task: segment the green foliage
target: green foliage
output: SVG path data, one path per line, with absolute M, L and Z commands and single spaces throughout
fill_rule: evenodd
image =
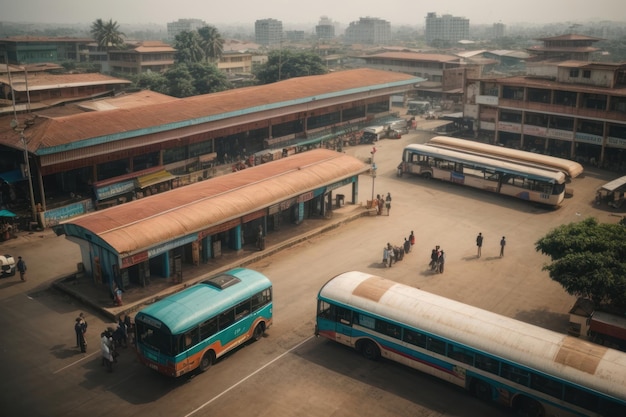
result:
M 218 30 L 212 26 L 205 26 L 197 30 L 201 39 L 200 44 L 201 47 L 207 60 L 218 62 L 223 53 L 224 40 Z
M 327 70 L 321 57 L 311 52 L 296 52 L 288 50 L 274 50 L 268 56 L 268 61 L 259 67 L 255 73 L 257 79 L 259 84 L 266 84 L 295 77 L 326 74 Z
M 176 55 L 176 62 L 181 63 L 194 63 L 203 61 L 205 58 L 205 53 L 202 47 L 202 39 L 197 31 L 183 31 L 175 36 L 174 48 L 177 50 Z
M 169 87 L 168 80 L 163 73 L 149 72 L 144 72 L 134 77 L 132 81 L 134 86 L 141 89 L 149 90 L 157 92 L 164 94 L 169 94 Z
M 179 63 L 170 68 L 163 74 L 152 74 L 154 75 L 142 74 L 137 80 L 137 87 L 146 88 L 176 97 L 180 98 L 217 92 L 227 90 L 233 88 L 224 74 L 218 70 L 215 65 L 201 62 L 194 63 Z
M 227 79 L 225 74 L 218 70 L 218 69 L 215 65 L 206 63 L 195 63 L 187 65 L 187 67 L 194 82 L 193 82 L 196 95 L 212 93 L 231 89 L 232 87 Z
M 119 25 L 111 19 L 106 23 L 102 19 L 98 19 L 93 22 L 90 28 L 90 32 L 93 37 L 101 48 L 108 50 L 111 48 L 122 48 L 125 46 L 124 33 L 119 30 Z
M 581 222 L 568 224 L 558 227 L 536 242 L 536 250 L 551 257 L 552 263 L 542 269 L 549 271 L 551 279 L 561 284 L 569 294 L 590 299 L 597 305 L 607 304 L 617 307 L 626 307 L 626 227 L 622 224 L 599 224 L 595 218 L 588 218 Z

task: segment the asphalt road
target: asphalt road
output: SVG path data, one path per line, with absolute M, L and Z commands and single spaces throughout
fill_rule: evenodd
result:
M 249 266 L 273 279 L 275 295 L 275 322 L 262 340 L 243 347 L 222 359 L 205 374 L 177 380 L 167 379 L 138 364 L 130 351 L 123 351 L 114 373 L 108 374 L 100 365 L 98 332 L 108 324 L 94 312 L 88 311 L 88 353 L 82 356 L 74 346 L 73 321 L 84 306 L 48 287 L 52 279 L 74 270 L 80 259 L 78 246 L 48 233 L 25 236 L 1 248 L 6 253 L 21 254 L 29 261 L 29 282 L 20 283 L 18 278 L 0 280 L 0 367 L 3 371 L 0 386 L 0 408 L 5 416 L 211 416 L 215 415 L 278 416 L 505 416 L 509 412 L 476 400 L 462 390 L 405 367 L 385 361 L 369 362 L 352 350 L 313 336 L 316 293 L 331 276 L 352 269 L 367 271 L 514 318 L 563 332 L 567 329 L 567 313 L 574 301 L 541 268 L 549 260 L 534 250 L 534 242 L 555 226 L 593 216 L 604 222 L 618 222 L 620 215 L 593 206 L 595 188 L 617 175 L 593 170 L 569 184 L 575 194 L 556 210 L 435 181 L 395 176 L 402 149 L 408 143 L 426 141 L 427 135 L 415 132 L 398 140 L 382 140 L 376 144 L 375 162 L 378 167 L 376 181 L 363 177 L 360 182 L 359 199 L 362 203 L 371 198 L 373 184 L 375 194 L 390 192 L 393 198 L 390 216 L 364 217 Z M 383 244 L 400 244 L 412 229 L 418 238 L 415 250 L 390 269 L 381 265 Z M 448 255 L 444 274 L 433 274 L 426 268 L 433 245 L 440 245 Z M 346 147 L 345 151 L 364 160 L 370 156 L 371 146 Z M 485 237 L 482 258 L 476 258 L 475 236 L 480 231 Z M 506 256 L 499 258 L 499 239 L 507 236 Z

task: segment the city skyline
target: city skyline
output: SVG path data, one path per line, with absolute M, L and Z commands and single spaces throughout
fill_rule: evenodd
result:
M 431 4 L 405 0 L 395 0 L 373 4 L 366 4 L 349 1 L 340 4 L 330 0 L 319 0 L 315 2 L 295 3 L 285 0 L 267 0 L 261 5 L 250 0 L 240 0 L 234 8 L 226 6 L 217 8 L 212 4 L 198 0 L 181 0 L 169 3 L 162 3 L 156 8 L 153 1 L 137 0 L 130 2 L 119 0 L 110 0 L 106 2 L 86 2 L 78 0 L 57 0 L 53 2 L 42 0 L 21 0 L 3 8 L 2 21 L 15 23 L 70 24 L 90 23 L 99 18 L 105 20 L 111 19 L 121 24 L 163 24 L 185 18 L 199 18 L 211 25 L 230 24 L 253 24 L 256 20 L 272 18 L 282 21 L 286 25 L 315 25 L 323 15 L 344 26 L 363 17 L 374 17 L 389 21 L 393 25 L 423 25 L 427 13 L 433 12 L 438 15 L 449 14 L 469 19 L 471 24 L 491 24 L 500 22 L 509 25 L 525 23 L 532 24 L 543 24 L 561 22 L 579 22 L 605 20 L 612 21 L 623 19 L 623 5 L 619 0 L 597 0 L 592 3 L 581 0 L 554 0 L 549 2 L 537 0 L 528 0 L 524 2 L 507 2 L 487 0 L 477 0 L 470 2 L 459 0 L 443 0 Z

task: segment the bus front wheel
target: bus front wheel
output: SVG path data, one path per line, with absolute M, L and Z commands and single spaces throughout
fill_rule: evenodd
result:
M 202 358 L 199 368 L 201 372 L 204 372 L 208 370 L 212 365 L 214 361 L 214 357 L 212 352 L 211 351 L 207 351 Z
M 378 360 L 380 357 L 380 351 L 377 345 L 373 341 L 369 340 L 366 340 L 361 343 L 360 349 L 364 357 L 369 360 Z
M 264 327 L 262 323 L 259 323 L 255 328 L 253 334 L 253 340 L 256 341 L 260 340 L 262 337 L 264 333 Z
M 545 413 L 542 405 L 537 401 L 533 399 L 526 397 L 522 396 L 517 398 L 514 402 L 513 406 L 517 416 L 524 417 L 543 417 Z

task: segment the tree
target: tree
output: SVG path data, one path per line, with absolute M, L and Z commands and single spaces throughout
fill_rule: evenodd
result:
M 198 34 L 200 35 L 201 41 L 200 45 L 203 50 L 207 63 L 210 59 L 214 63 L 218 61 L 222 55 L 223 51 L 224 40 L 218 30 L 212 26 L 205 26 L 198 29 Z
M 179 63 L 192 63 L 204 61 L 205 55 L 201 45 L 202 39 L 197 31 L 183 31 L 175 36 L 174 48 L 177 50 L 176 55 L 176 61 Z
M 113 22 L 111 18 L 108 22 L 104 22 L 102 19 L 98 19 L 93 22 L 90 29 L 90 33 L 96 41 L 99 47 L 103 48 L 108 52 L 110 48 L 122 48 L 125 44 L 124 38 L 125 34 L 119 30 L 119 26 L 117 22 Z
M 180 98 L 192 96 L 197 94 L 194 84 L 194 80 L 187 65 L 188 64 L 180 63 L 168 69 L 165 74 L 168 84 L 168 94 Z
M 269 54 L 267 63 L 261 65 L 255 74 L 259 84 L 266 84 L 278 81 L 301 76 L 326 74 L 327 70 L 320 56 L 310 52 L 295 52 L 287 50 L 274 50 Z
M 144 72 L 137 75 L 133 80 L 134 86 L 138 88 L 145 89 L 157 92 L 164 94 L 169 94 L 169 84 L 167 79 L 164 74 L 155 72 Z
M 188 70 L 193 80 L 193 83 L 196 95 L 212 93 L 231 89 L 232 87 L 225 74 L 218 70 L 218 69 L 215 65 L 207 63 L 194 63 L 187 65 Z
M 551 257 L 552 263 L 542 268 L 549 271 L 550 278 L 561 284 L 569 294 L 590 299 L 598 306 L 605 304 L 620 308 L 626 308 L 626 227 L 621 224 L 599 224 L 595 218 L 588 218 L 581 222 L 568 224 L 558 227 L 536 242 L 536 250 Z

